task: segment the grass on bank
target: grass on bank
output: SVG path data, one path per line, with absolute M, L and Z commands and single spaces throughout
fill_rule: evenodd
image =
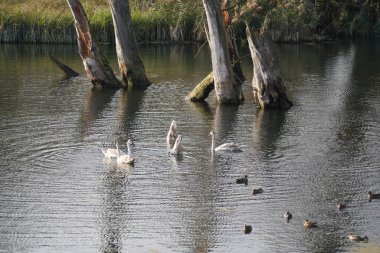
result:
M 76 43 L 76 36 L 73 24 L 74 21 L 66 0 L 60 0 L 56 1 L 48 0 L 37 0 L 33 1 L 23 0 L 0 0 L 0 41 L 4 42 L 61 43 Z M 163 40 L 167 41 L 176 40 L 197 40 L 191 36 L 196 23 L 201 17 L 193 5 L 196 1 L 187 0 L 185 5 L 180 1 L 143 1 L 135 0 L 130 2 L 135 30 L 138 41 L 152 41 Z M 81 2 L 86 12 L 93 34 L 97 36 L 98 40 L 102 42 L 113 42 L 113 28 L 111 12 L 106 0 L 82 0 Z

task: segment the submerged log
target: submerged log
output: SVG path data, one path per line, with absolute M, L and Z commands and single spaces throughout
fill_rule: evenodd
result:
M 107 60 L 103 54 L 95 39 L 91 34 L 86 14 L 79 0 L 67 0 L 69 6 L 75 20 L 75 26 L 77 35 L 78 49 L 83 62 L 86 73 L 91 82 L 95 86 L 99 86 L 107 88 L 121 88 L 122 84 L 116 77 Z
M 214 79 L 213 72 L 212 72 L 201 81 L 190 93 L 187 97 L 187 99 L 194 102 L 203 101 L 207 98 L 209 94 L 214 88 Z
M 114 26 L 115 34 L 116 49 L 119 66 L 123 81 L 127 84 L 134 86 L 145 87 L 150 85 L 151 83 L 146 75 L 144 66 L 138 52 L 138 48 L 133 29 L 131 16 L 129 4 L 129 0 L 108 0 L 111 9 Z
M 256 32 L 252 32 L 248 26 L 246 32 L 250 51 L 253 63 L 253 77 L 252 84 L 254 97 L 260 108 L 267 109 L 289 109 L 293 104 L 288 98 L 286 92 L 281 76 L 279 68 L 277 65 L 275 58 L 268 41 L 263 36 Z
M 50 59 L 64 72 L 67 78 L 70 78 L 79 76 L 80 74 L 78 73 L 74 70 L 68 66 L 64 64 L 57 59 L 53 56 L 50 56 Z

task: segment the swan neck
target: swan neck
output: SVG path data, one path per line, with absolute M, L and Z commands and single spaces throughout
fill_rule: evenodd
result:
M 128 156 L 131 156 L 131 150 L 130 143 L 127 143 L 127 146 Z
M 211 151 L 214 151 L 214 135 L 212 134 L 211 136 L 212 140 L 211 147 Z

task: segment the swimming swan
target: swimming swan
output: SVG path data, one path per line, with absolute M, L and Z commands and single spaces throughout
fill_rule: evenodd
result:
M 176 155 L 180 155 L 184 152 L 183 151 L 182 136 L 181 135 L 177 135 L 179 136 L 177 137 L 173 147 L 171 151 L 170 152 L 171 154 Z
M 115 149 L 111 148 L 109 148 L 106 150 L 102 148 L 101 149 L 102 152 L 106 158 L 117 158 L 118 154 L 118 142 L 116 142 L 116 147 Z M 122 151 L 120 151 L 120 155 L 124 155 L 126 154 Z
M 244 145 L 240 145 L 233 143 L 225 143 L 221 145 L 217 146 L 219 147 L 214 148 L 214 139 L 215 139 L 214 135 L 214 131 L 211 131 L 209 135 L 211 135 L 212 139 L 211 151 L 229 151 L 234 152 L 241 151 L 241 148 L 245 146 Z
M 174 120 L 172 120 L 167 136 L 166 141 L 168 146 L 172 145 L 170 144 L 174 142 L 175 142 L 175 141 L 177 137 L 177 128 L 176 121 Z
M 117 147 L 117 153 L 118 151 L 117 160 L 117 164 L 121 165 L 122 164 L 134 164 L 134 159 L 131 152 L 131 146 L 132 142 L 129 138 L 127 142 L 127 148 L 128 152 L 127 156 L 126 154 L 121 155 L 121 153 L 118 146 Z

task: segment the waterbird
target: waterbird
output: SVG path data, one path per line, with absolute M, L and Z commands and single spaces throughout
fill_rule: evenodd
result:
M 380 194 L 375 194 L 370 191 L 368 193 L 368 200 L 371 201 L 373 199 L 380 199 Z
M 261 188 L 256 188 L 258 189 L 253 189 L 253 195 L 261 193 L 263 193 L 263 189 Z
M 233 143 L 226 143 L 222 144 L 215 148 L 215 140 L 214 131 L 211 131 L 209 135 L 212 137 L 211 151 L 227 151 L 236 152 L 241 151 L 241 148 L 245 146 L 244 145 L 240 145 Z
M 348 238 L 350 241 L 361 242 L 359 241 L 368 242 L 368 237 L 366 236 L 362 237 L 358 235 L 348 235 Z
M 111 148 L 109 148 L 106 150 L 102 148 L 100 148 L 102 152 L 106 158 L 117 158 L 118 154 L 118 142 L 116 142 L 116 147 L 115 149 Z M 121 152 L 120 155 L 126 154 L 124 152 L 120 151 Z
M 244 225 L 244 233 L 247 234 L 251 233 L 252 231 L 252 226 L 248 225 Z
M 346 209 L 345 208 L 347 207 L 346 204 L 339 204 L 335 206 L 339 209 L 338 210 Z
M 236 183 L 239 184 L 243 184 L 248 185 L 248 177 L 246 174 L 244 178 L 240 178 L 236 179 Z
M 304 224 L 303 224 L 305 228 L 312 228 L 317 227 L 317 222 L 313 221 L 309 221 L 307 218 L 304 222 Z
M 183 151 L 182 136 L 180 135 L 178 135 L 172 149 L 169 153 L 170 153 L 174 155 L 180 155 L 184 152 Z
M 176 121 L 174 120 L 172 120 L 169 130 L 167 134 L 167 138 L 166 139 L 167 145 L 170 146 L 171 144 L 171 143 L 175 142 L 175 141 L 177 137 L 177 128 Z
M 284 216 L 283 217 L 287 219 L 288 220 L 290 220 L 292 218 L 292 214 L 288 211 L 282 215 Z
M 128 139 L 127 144 L 127 146 L 128 154 L 122 154 L 117 145 L 117 154 L 118 152 L 117 158 L 117 162 L 119 165 L 124 164 L 134 164 L 135 161 L 133 156 L 132 155 L 131 148 L 131 144 L 133 143 L 131 139 Z

